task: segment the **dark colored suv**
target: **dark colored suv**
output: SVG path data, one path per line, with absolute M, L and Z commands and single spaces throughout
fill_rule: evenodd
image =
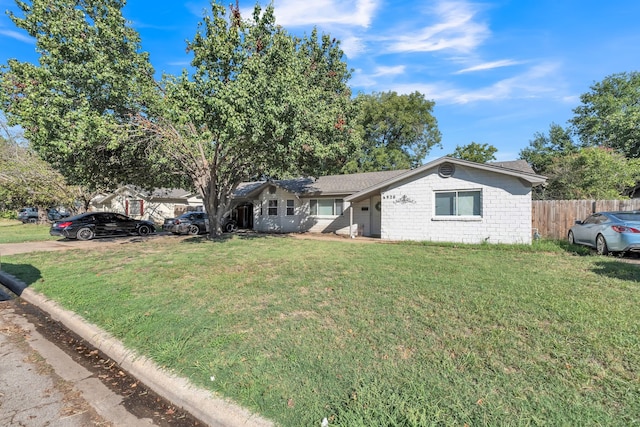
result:
M 36 223 L 38 220 L 38 207 L 28 207 L 20 209 L 18 215 L 18 219 L 24 223 Z M 51 221 L 55 221 L 69 216 L 69 214 L 65 212 L 60 211 L 54 208 L 49 208 L 51 209 L 47 209 L 47 218 Z

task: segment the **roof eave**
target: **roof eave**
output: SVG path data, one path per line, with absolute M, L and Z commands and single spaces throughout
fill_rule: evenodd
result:
M 376 193 L 380 190 L 393 184 L 432 168 L 436 167 L 441 164 L 446 162 L 488 171 L 500 173 L 521 179 L 533 186 L 543 185 L 546 181 L 546 177 L 540 175 L 517 171 L 499 166 L 493 166 L 445 156 L 426 164 L 373 186 L 351 195 L 345 198 L 345 202 L 355 202 L 363 200 Z

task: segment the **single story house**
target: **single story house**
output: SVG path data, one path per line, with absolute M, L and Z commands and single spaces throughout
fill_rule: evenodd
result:
M 236 196 L 246 204 L 253 204 L 253 229 L 262 232 L 330 232 L 354 237 L 360 235 L 390 240 L 441 241 L 468 243 L 530 243 L 532 239 L 532 216 L 531 191 L 533 186 L 545 184 L 546 178 L 536 174 L 524 160 L 482 164 L 449 157 L 442 157 L 415 169 L 328 176 L 264 182 Z
M 104 211 L 119 212 L 137 219 L 145 219 L 160 223 L 166 218 L 174 217 L 181 212 L 189 210 L 202 211 L 203 207 L 202 199 L 194 193 L 181 189 L 169 189 L 163 188 L 150 191 L 144 190 L 134 186 L 126 185 L 111 193 L 101 194 L 93 198 L 90 203 L 90 209 L 94 211 Z
M 533 186 L 545 184 L 546 178 L 536 174 L 525 160 L 482 164 L 449 157 L 442 157 L 415 169 L 387 171 L 244 183 L 235 190 L 233 217 L 241 228 L 270 233 L 310 232 L 339 234 L 353 237 L 362 236 L 376 237 L 386 240 L 443 241 L 466 243 L 530 243 L 532 239 L 532 210 L 531 193 Z M 176 209 L 201 210 L 203 204 L 200 198 L 184 190 L 157 190 L 149 194 L 127 186 L 94 202 L 95 210 L 113 210 L 137 217 L 149 218 L 161 223 L 164 218 L 176 216 Z

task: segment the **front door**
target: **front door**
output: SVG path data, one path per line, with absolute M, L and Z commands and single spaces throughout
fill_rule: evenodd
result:
M 371 198 L 370 217 L 370 221 L 371 225 L 370 230 L 371 237 L 381 237 L 381 196 L 374 196 Z

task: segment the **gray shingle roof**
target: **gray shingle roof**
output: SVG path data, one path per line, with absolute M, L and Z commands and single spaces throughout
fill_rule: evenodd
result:
M 526 173 L 535 174 L 535 172 L 526 160 L 515 160 L 513 161 L 491 162 L 486 163 L 489 165 L 495 166 Z
M 337 195 L 341 194 L 345 195 L 357 192 L 407 172 L 407 170 L 395 170 L 391 171 L 370 172 L 341 175 L 335 175 L 323 176 L 316 178 L 301 178 L 275 181 L 275 184 L 291 192 L 299 194 L 314 194 Z

